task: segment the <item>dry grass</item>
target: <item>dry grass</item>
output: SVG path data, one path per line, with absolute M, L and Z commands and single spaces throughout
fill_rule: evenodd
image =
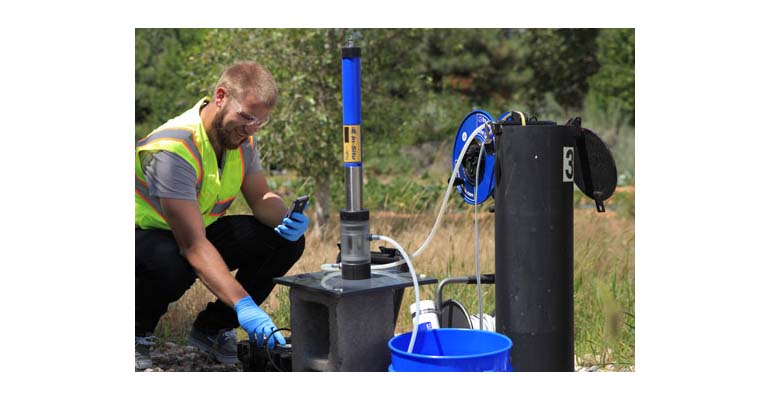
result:
M 634 218 L 620 216 L 611 210 L 601 214 L 589 209 L 575 209 L 574 249 L 576 354 L 579 363 L 634 363 Z M 449 210 L 431 244 L 414 262 L 417 272 L 438 278 L 475 274 L 475 262 L 472 206 L 459 209 Z M 422 244 L 434 223 L 435 213 L 403 214 L 382 211 L 372 213 L 370 232 L 394 237 L 408 251 L 413 252 Z M 194 286 L 177 302 L 172 304 L 160 323 L 156 333 L 171 340 L 181 339 L 186 334 L 195 316 L 214 297 L 197 281 Z M 319 271 L 320 264 L 335 262 L 339 232 L 338 220 L 328 226 L 307 234 L 305 253 L 298 263 L 289 271 L 288 275 Z M 487 212 L 485 207 L 479 207 L 480 256 L 482 273 L 494 273 L 494 215 Z M 289 326 L 289 312 L 288 289 L 278 285 L 262 306 L 271 315 L 278 326 Z M 461 302 L 472 314 L 478 309 L 475 285 L 449 285 L 444 292 L 444 298 L 453 298 Z M 406 288 L 396 331 L 403 332 L 411 331 L 408 307 L 414 300 L 413 288 Z M 483 296 L 485 313 L 494 310 L 494 285 L 484 285 Z M 430 285 L 421 290 L 421 299 L 434 299 L 436 285 Z M 373 243 L 374 248 L 385 243 Z

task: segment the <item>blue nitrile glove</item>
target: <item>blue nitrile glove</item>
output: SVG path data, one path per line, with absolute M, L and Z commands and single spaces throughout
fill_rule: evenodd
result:
M 262 345 L 263 340 L 277 329 L 270 317 L 256 305 L 251 296 L 246 296 L 237 302 L 234 307 L 240 324 L 249 336 L 250 340 L 256 340 L 258 347 Z M 285 346 L 286 341 L 280 332 L 276 332 L 269 338 L 267 345 L 271 350 L 274 346 L 276 341 Z
M 309 218 L 302 213 L 292 212 L 290 217 L 284 218 L 281 224 L 274 228 L 276 233 L 287 240 L 294 242 L 298 240 L 304 233 L 307 230 Z

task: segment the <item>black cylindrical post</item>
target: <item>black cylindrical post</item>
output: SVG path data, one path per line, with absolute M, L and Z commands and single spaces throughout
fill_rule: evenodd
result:
M 496 128 L 495 214 L 496 330 L 512 339 L 511 364 L 514 371 L 574 371 L 573 260 L 573 182 L 576 127 L 541 124 L 524 126 L 499 124 Z

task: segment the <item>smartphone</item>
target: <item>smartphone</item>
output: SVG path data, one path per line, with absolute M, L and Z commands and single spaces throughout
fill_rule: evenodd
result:
M 294 200 L 290 208 L 289 207 L 289 211 L 285 217 L 290 217 L 290 215 L 294 212 L 303 213 L 304 210 L 309 199 L 309 195 L 305 195 L 299 197 Z

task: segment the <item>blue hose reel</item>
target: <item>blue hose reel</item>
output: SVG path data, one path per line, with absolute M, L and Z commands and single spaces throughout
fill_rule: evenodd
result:
M 470 138 L 471 134 L 480 126 L 495 121 L 491 114 L 483 110 L 475 110 L 466 115 L 459 128 L 455 140 L 451 167 L 454 167 L 467 140 L 474 140 L 474 143 L 470 144 L 462 161 L 457 176 L 462 183 L 456 186 L 458 192 L 468 204 L 480 204 L 487 200 L 494 192 L 494 170 L 495 156 L 484 151 L 484 143 L 481 137 L 477 136 Z M 482 128 L 480 134 L 488 136 L 494 145 L 494 134 L 487 128 Z M 478 178 L 479 176 L 478 188 L 476 188 L 476 170 L 478 164 Z M 483 157 L 479 166 L 479 157 Z M 477 190 L 477 196 L 473 195 Z

